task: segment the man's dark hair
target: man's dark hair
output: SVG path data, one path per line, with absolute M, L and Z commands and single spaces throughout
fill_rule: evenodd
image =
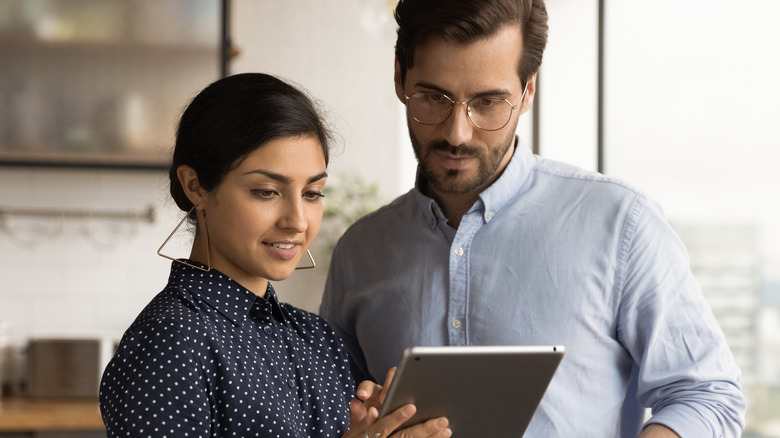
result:
M 539 70 L 547 40 L 548 26 L 547 22 L 548 18 L 544 0 L 400 0 L 395 11 L 395 17 L 398 27 L 395 55 L 400 64 L 402 84 L 405 79 L 407 70 L 413 67 L 414 52 L 417 46 L 423 41 L 432 36 L 437 35 L 454 42 L 466 44 L 494 35 L 505 25 L 518 25 L 522 32 L 523 45 L 522 54 L 518 68 L 519 77 L 524 84 Z

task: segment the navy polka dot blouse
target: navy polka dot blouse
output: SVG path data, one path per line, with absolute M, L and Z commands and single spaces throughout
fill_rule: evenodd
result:
M 349 427 L 348 404 L 354 393 L 354 386 L 346 354 L 339 339 L 319 316 L 280 302 L 270 284 L 265 298 L 259 297 L 216 270 L 205 272 L 174 262 L 168 284 L 139 315 L 124 335 L 116 353 L 105 370 L 101 383 L 100 406 L 109 437 L 249 437 L 340 437 Z

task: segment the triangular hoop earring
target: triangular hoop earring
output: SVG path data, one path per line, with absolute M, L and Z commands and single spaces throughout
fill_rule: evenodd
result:
M 312 269 L 316 267 L 316 263 L 313 258 L 311 253 L 307 248 L 307 250 L 306 252 L 311 262 L 311 266 L 307 266 L 297 267 L 294 269 L 297 270 Z
M 157 254 L 162 257 L 185 265 L 197 269 L 207 272 L 211 271 L 210 256 L 210 245 L 209 241 L 208 228 L 206 224 L 205 214 L 203 218 L 206 231 L 206 243 L 207 269 L 169 256 L 162 253 L 162 251 L 165 246 L 181 226 L 190 216 L 195 209 L 195 207 L 193 206 L 165 240 L 157 251 Z

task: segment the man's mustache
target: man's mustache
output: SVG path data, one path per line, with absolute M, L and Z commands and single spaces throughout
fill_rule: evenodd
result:
M 435 151 L 444 152 L 453 155 L 458 156 L 481 157 L 481 150 L 478 148 L 463 144 L 456 146 L 450 144 L 446 141 L 442 140 L 431 143 L 430 148 Z

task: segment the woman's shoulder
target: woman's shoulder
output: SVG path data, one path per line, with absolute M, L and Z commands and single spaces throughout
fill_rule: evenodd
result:
M 126 332 L 140 332 L 172 330 L 183 336 L 194 327 L 201 324 L 202 317 L 201 312 L 195 302 L 195 298 L 185 290 L 168 284 L 164 289 L 155 296 L 143 309 L 128 328 Z
M 297 307 L 291 304 L 282 302 L 280 304 L 287 319 L 291 324 L 298 329 L 299 333 L 303 332 L 304 337 L 321 338 L 337 342 L 341 346 L 341 340 L 326 321 L 319 315 L 310 311 Z

